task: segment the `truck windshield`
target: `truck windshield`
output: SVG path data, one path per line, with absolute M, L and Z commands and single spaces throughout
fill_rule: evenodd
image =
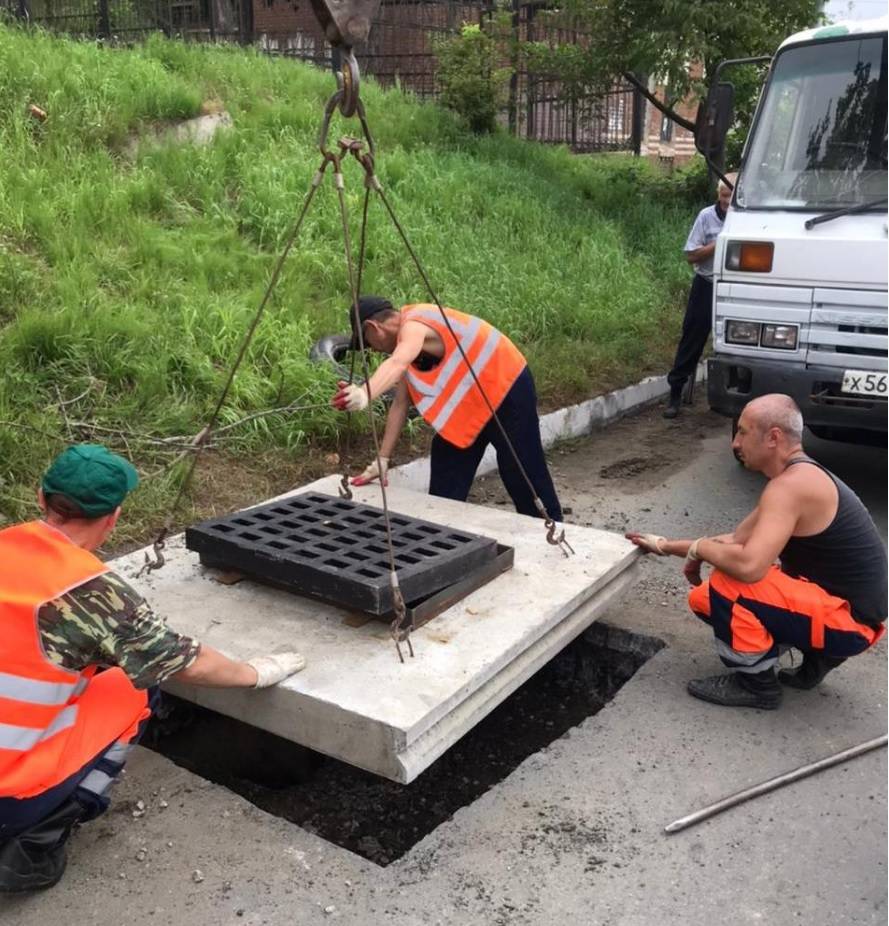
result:
M 885 199 L 887 191 L 887 83 L 886 36 L 853 38 L 789 48 L 777 55 L 738 184 L 736 203 L 741 208 L 828 210 Z

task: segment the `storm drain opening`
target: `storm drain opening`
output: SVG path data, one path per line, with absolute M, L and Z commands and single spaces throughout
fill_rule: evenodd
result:
M 168 695 L 142 742 L 181 766 L 244 797 L 263 810 L 287 820 L 383 867 L 398 859 L 434 829 L 504 779 L 525 760 L 603 708 L 642 665 L 665 645 L 662 640 L 598 622 L 592 625 L 522 685 L 409 785 L 392 782 L 228 717 Z

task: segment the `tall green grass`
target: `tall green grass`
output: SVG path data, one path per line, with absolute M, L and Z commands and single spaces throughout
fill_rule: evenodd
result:
M 17 426 L 0 425 L 0 512 L 13 519 L 30 510 L 33 482 L 54 452 L 76 421 L 162 436 L 194 434 L 208 415 L 319 161 L 315 137 L 332 78 L 309 66 L 230 47 L 189 46 L 156 38 L 132 50 L 115 50 L 0 26 L 0 420 Z M 377 141 L 379 177 L 444 302 L 485 316 L 508 333 L 530 357 L 544 401 L 552 404 L 589 395 L 663 366 L 672 349 L 688 273 L 678 253 L 696 205 L 669 189 L 647 166 L 620 156 L 584 158 L 499 135 L 481 139 L 464 134 L 448 113 L 367 81 L 362 94 Z M 326 181 L 285 269 L 222 416 L 224 422 L 305 397 L 304 404 L 323 403 L 332 390 L 333 374 L 307 361 L 308 346 L 321 334 L 344 329 L 348 296 L 340 221 L 333 186 Z M 426 300 L 426 294 L 379 202 L 372 201 L 364 290 L 388 295 L 394 302 Z M 298 415 L 258 418 L 237 430 L 236 452 L 243 456 L 275 448 L 295 454 L 309 442 L 333 444 L 343 421 L 321 407 Z M 203 147 L 156 140 L 163 126 L 222 107 L 232 114 L 235 129 Z M 148 519 L 161 510 L 172 488 L 170 477 L 150 480 L 133 504 Z M 357 164 L 346 165 L 354 241 L 364 188 Z M 108 437 L 147 471 L 157 464 L 148 445 Z M 331 140 L 358 128 L 339 119 L 331 128 Z M 42 124 L 27 113 L 32 102 L 49 113 Z

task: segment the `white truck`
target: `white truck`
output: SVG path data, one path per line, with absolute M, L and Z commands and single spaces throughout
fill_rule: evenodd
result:
M 714 255 L 713 355 L 708 362 L 708 397 L 711 408 L 736 420 L 746 402 L 759 395 L 778 391 L 795 397 L 811 430 L 820 437 L 885 446 L 887 427 L 887 23 L 886 18 L 811 29 L 787 38 L 773 57 L 742 157 L 736 188 Z

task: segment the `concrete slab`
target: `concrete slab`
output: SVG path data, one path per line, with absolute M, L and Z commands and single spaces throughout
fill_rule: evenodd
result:
M 238 658 L 295 647 L 306 655 L 308 668 L 280 685 L 265 692 L 201 689 L 172 683 L 168 690 L 187 699 L 388 778 L 407 784 L 599 615 L 633 579 L 639 554 L 623 537 L 600 530 L 570 526 L 570 540 L 578 555 L 566 559 L 557 548 L 546 544 L 541 522 L 514 513 L 441 499 L 403 489 L 390 490 L 390 509 L 489 536 L 515 548 L 515 567 L 418 630 L 412 638 L 416 657 L 400 665 L 386 625 L 372 620 L 359 628 L 346 623 L 350 612 L 246 580 L 234 585 L 221 585 L 184 546 L 180 535 L 169 543 L 166 569 L 139 579 L 135 575 L 144 559 L 139 551 L 115 561 L 114 567 L 143 591 L 159 614 L 172 616 L 177 629 Z M 336 493 L 337 477 L 329 477 L 297 490 Z M 380 490 L 371 486 L 356 491 L 356 500 L 377 503 Z

